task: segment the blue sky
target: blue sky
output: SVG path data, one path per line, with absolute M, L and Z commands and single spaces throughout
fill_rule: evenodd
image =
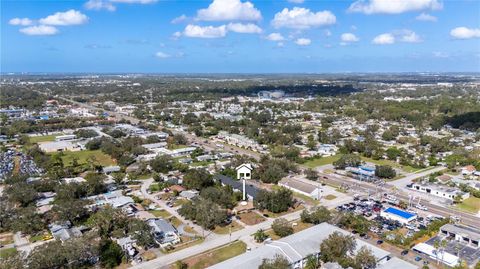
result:
M 340 1 L 265 0 L 261 1 L 229 0 L 190 1 L 132 0 L 37 1 L 1 1 L 1 72 L 108 72 L 210 73 L 284 73 L 307 72 L 312 73 L 335 72 L 411 72 L 418 71 L 451 72 L 480 71 L 480 1 L 404 0 L 346 0 Z

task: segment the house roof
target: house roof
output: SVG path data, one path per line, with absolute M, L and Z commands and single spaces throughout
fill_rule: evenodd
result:
M 154 232 L 163 233 L 167 233 L 172 232 L 176 233 L 177 231 L 173 225 L 169 222 L 161 218 L 154 218 L 156 219 L 151 219 L 147 220 L 147 224 L 153 228 Z
M 331 234 L 335 232 L 339 232 L 346 235 L 350 233 L 337 227 L 327 223 L 322 223 L 268 244 L 263 245 L 258 248 L 215 265 L 208 268 L 213 269 L 231 269 L 258 268 L 264 258 L 272 259 L 277 255 L 284 257 L 292 263 L 304 259 L 307 255 L 318 253 L 320 244 Z M 386 257 L 391 255 L 390 253 L 366 242 L 356 239 L 357 246 L 355 251 L 358 251 L 361 247 L 366 246 L 371 250 L 373 254 L 383 267 L 377 268 L 392 268 L 411 269 L 417 267 L 410 263 L 395 259 L 391 259 L 387 261 Z
M 252 165 L 250 164 L 241 164 L 240 166 L 236 167 L 236 170 L 238 170 L 245 167 L 246 168 L 250 170 L 250 171 L 253 170 Z
M 308 183 L 290 179 L 286 178 L 285 178 L 280 181 L 279 182 L 280 185 L 288 186 L 289 187 L 298 190 L 302 192 L 311 194 L 311 193 L 315 192 L 318 188 L 317 186 Z
M 229 177 L 224 175 L 218 174 L 213 177 L 224 185 L 227 185 L 232 187 L 233 189 L 238 190 L 243 190 L 243 185 L 241 181 L 236 181 Z M 256 198 L 256 197 L 258 193 L 259 189 L 252 185 L 246 184 L 245 188 L 247 195 Z

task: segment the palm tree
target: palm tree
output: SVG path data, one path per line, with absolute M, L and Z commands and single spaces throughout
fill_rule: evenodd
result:
M 308 255 L 306 259 L 306 263 L 304 268 L 307 269 L 315 269 L 320 268 L 320 265 L 319 260 L 317 256 L 310 254 L 312 255 Z

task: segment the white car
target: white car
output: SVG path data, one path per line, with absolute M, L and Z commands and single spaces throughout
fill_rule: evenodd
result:
M 428 211 L 428 208 L 426 206 L 419 204 L 417 204 L 416 207 L 417 208 L 424 211 Z

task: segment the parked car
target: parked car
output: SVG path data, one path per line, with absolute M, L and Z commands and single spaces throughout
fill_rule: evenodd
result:
M 419 256 L 417 256 L 414 258 L 416 259 L 414 260 L 418 262 L 422 260 L 423 259 Z
M 377 240 L 376 244 L 379 245 L 383 244 L 383 240 Z
M 401 253 L 402 256 L 404 256 L 408 254 L 409 250 L 403 250 Z

